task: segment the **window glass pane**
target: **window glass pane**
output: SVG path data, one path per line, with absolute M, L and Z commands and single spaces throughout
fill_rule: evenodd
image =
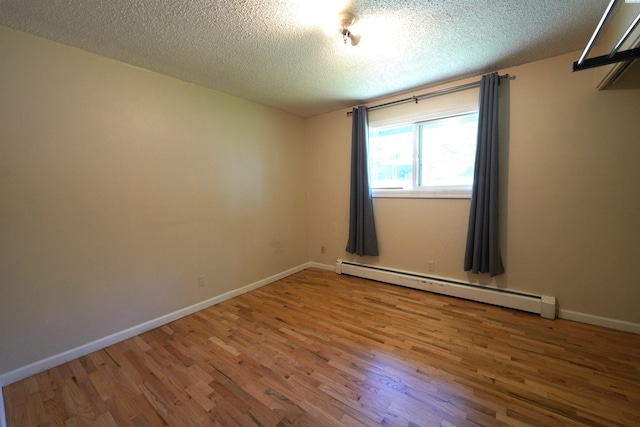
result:
M 420 127 L 420 151 L 421 155 L 420 162 L 420 186 L 456 186 L 460 185 L 469 186 L 473 185 L 473 178 L 475 159 L 475 151 L 477 135 L 477 113 L 467 115 L 445 118 L 424 123 Z
M 381 129 L 371 129 L 369 136 L 369 168 L 371 188 L 407 188 L 413 186 L 414 133 L 411 125 L 400 127 Z

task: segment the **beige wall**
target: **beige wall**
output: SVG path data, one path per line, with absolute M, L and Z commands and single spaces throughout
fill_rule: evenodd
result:
M 502 87 L 503 169 L 502 245 L 507 273 L 494 281 L 461 271 L 469 200 L 375 199 L 381 257 L 362 260 L 345 253 L 348 216 L 348 188 L 351 123 L 344 110 L 304 120 L 253 103 L 0 27 L 0 374 L 62 352 L 310 261 L 332 265 L 338 257 L 427 273 L 427 260 L 436 261 L 436 275 L 557 296 L 561 309 L 640 323 L 639 222 L 640 144 L 640 91 L 594 91 L 595 71 L 570 72 L 576 53 L 503 71 L 517 76 Z M 196 276 L 204 274 L 208 285 L 199 289 Z
M 501 71 L 516 77 L 501 86 L 502 120 L 502 247 L 506 273 L 495 280 L 463 272 L 463 262 L 469 200 L 401 199 L 374 199 L 374 207 L 381 256 L 360 258 L 345 253 L 348 225 L 348 191 L 350 143 L 350 121 L 345 110 L 308 119 L 310 214 L 309 245 L 312 260 L 329 264 L 340 258 L 429 274 L 427 267 L 430 260 L 435 262 L 435 276 L 480 282 L 492 286 L 557 296 L 560 309 L 640 323 L 640 175 L 640 125 L 640 90 L 595 91 L 594 70 L 571 73 L 571 65 L 580 54 L 576 53 Z M 325 255 L 320 253 L 321 245 L 327 248 Z
M 304 125 L 302 119 L 268 108 L 52 42 L 0 27 L 0 374 L 15 369 L 308 262 Z M 205 275 L 206 287 L 197 287 L 197 276 Z

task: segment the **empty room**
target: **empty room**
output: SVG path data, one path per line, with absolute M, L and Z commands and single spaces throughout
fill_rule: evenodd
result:
M 0 0 L 0 426 L 640 426 L 640 59 L 640 2 L 627 0 L 453 1 L 147 0 Z

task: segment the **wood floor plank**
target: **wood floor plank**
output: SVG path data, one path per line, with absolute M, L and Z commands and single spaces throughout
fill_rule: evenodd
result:
M 316 269 L 309 269 L 3 388 L 8 426 L 281 426 L 560 426 L 640 426 L 640 336 L 562 320 L 551 321 L 535 315 L 384 284 Z

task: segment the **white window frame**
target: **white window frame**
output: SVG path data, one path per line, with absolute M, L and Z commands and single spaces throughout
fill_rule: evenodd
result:
M 421 198 L 444 199 L 471 199 L 471 186 L 418 186 L 420 187 L 396 188 L 371 188 L 373 198 Z M 426 113 L 419 113 L 414 115 L 391 119 L 370 123 L 370 129 L 380 129 L 407 125 L 418 126 L 423 123 L 436 120 L 460 116 L 462 115 L 478 113 L 478 105 L 475 103 L 462 105 L 455 108 Z M 419 167 L 418 162 L 418 141 L 414 141 L 413 148 L 414 152 L 413 161 L 414 179 Z

